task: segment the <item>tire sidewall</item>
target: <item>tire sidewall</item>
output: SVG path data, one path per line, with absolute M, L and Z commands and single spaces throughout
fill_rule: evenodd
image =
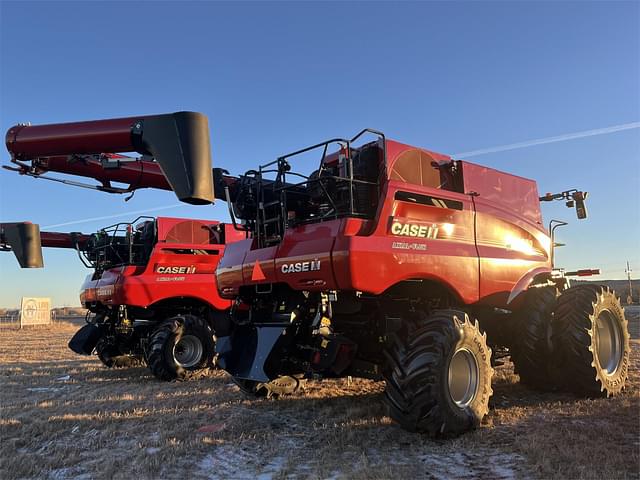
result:
M 167 358 L 172 358 L 177 369 L 183 369 L 189 371 L 199 370 L 208 366 L 212 366 L 211 362 L 215 352 L 215 344 L 213 338 L 213 332 L 206 324 L 199 322 L 197 317 L 189 316 L 185 316 L 177 327 L 173 336 L 173 341 L 168 343 L 167 348 L 171 348 Z M 202 355 L 198 363 L 190 367 L 183 367 L 178 364 L 175 358 L 174 349 L 178 344 L 182 337 L 188 335 L 196 337 L 200 342 L 202 346 Z
M 184 321 L 181 317 L 180 319 L 172 319 L 173 323 L 172 333 L 167 338 L 163 346 L 162 353 L 163 361 L 168 371 L 173 372 L 176 378 L 179 379 L 183 378 L 186 374 L 186 370 L 177 363 L 175 359 L 174 349 L 182 335 L 184 328 Z
M 456 418 L 461 423 L 461 427 L 466 429 L 468 424 L 476 427 L 480 424 L 481 420 L 488 412 L 489 400 L 492 394 L 491 382 L 493 371 L 490 362 L 491 352 L 479 331 L 468 321 L 463 322 L 456 316 L 454 321 L 459 333 L 459 339 L 449 350 L 446 354 L 441 374 L 442 394 L 442 405 L 446 405 L 452 417 Z M 463 348 L 469 351 L 476 359 L 478 379 L 478 388 L 473 400 L 467 405 L 461 408 L 454 402 L 450 393 L 448 380 L 449 368 L 455 352 Z
M 148 347 L 147 360 L 152 373 L 158 378 L 166 381 L 184 379 L 189 371 L 194 371 L 209 366 L 214 366 L 215 350 L 215 344 L 213 332 L 206 320 L 196 316 L 188 314 L 172 317 L 162 322 L 150 336 Z M 183 336 L 188 334 L 198 337 L 203 347 L 201 360 L 196 364 L 186 369 L 176 362 L 174 351 L 177 344 Z
M 618 394 L 624 388 L 628 374 L 630 359 L 630 348 L 628 324 L 618 298 L 608 287 L 596 284 L 584 284 L 572 287 L 563 292 L 554 315 L 554 342 L 553 362 L 562 381 L 561 387 L 581 396 L 592 397 L 604 397 Z M 608 311 L 622 336 L 622 351 L 618 367 L 611 376 L 601 367 L 596 345 L 597 319 L 604 311 Z
M 614 394 L 620 392 L 625 385 L 628 373 L 630 358 L 630 349 L 628 329 L 623 310 L 616 297 L 612 292 L 605 290 L 602 293 L 598 293 L 598 299 L 594 306 L 592 326 L 592 331 L 595 332 L 597 328 L 597 320 L 600 314 L 608 311 L 622 335 L 622 356 L 617 370 L 609 376 L 600 364 L 600 361 L 596 353 L 596 334 L 592 335 L 591 347 L 594 354 L 594 363 L 598 378 L 607 394 Z

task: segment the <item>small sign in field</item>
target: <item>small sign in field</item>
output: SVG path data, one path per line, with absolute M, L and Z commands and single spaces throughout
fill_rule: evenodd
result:
M 34 325 L 51 324 L 51 298 L 35 297 L 22 297 L 20 315 L 20 324 L 21 328 L 26 325 Z

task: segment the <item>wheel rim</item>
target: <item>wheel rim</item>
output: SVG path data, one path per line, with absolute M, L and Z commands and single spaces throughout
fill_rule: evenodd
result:
M 180 366 L 184 368 L 189 368 L 198 364 L 202 358 L 203 350 L 202 342 L 196 336 L 190 335 L 183 335 L 174 347 L 173 352 L 175 362 Z
M 463 408 L 469 405 L 475 397 L 478 389 L 478 363 L 473 353 L 463 348 L 456 351 L 450 361 L 448 371 L 448 382 L 449 392 L 451 399 L 458 407 Z
M 598 316 L 596 322 L 595 342 L 596 348 L 596 356 L 600 367 L 604 370 L 607 375 L 612 375 L 618 370 L 622 357 L 623 346 L 622 343 L 622 333 L 620 325 L 615 319 L 611 312 L 604 310 Z

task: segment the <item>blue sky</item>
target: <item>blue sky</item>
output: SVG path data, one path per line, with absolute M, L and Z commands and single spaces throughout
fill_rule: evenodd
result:
M 382 130 L 391 138 L 446 153 L 456 153 L 564 134 L 640 121 L 640 2 L 262 3 L 4 2 L 0 2 L 0 126 L 3 132 L 17 122 L 47 123 L 188 110 L 200 111 L 209 116 L 214 163 L 238 173 L 287 152 L 333 136 L 347 136 L 366 126 Z M 590 191 L 589 220 L 577 222 L 574 212 L 559 204 L 544 205 L 545 222 L 552 218 L 568 219 L 572 224 L 561 231 L 560 240 L 569 245 L 558 251 L 557 263 L 568 268 L 601 266 L 607 278 L 622 278 L 626 259 L 640 275 L 640 129 L 631 130 L 473 157 L 473 161 L 537 180 L 542 193 L 576 187 Z M 26 178 L 0 171 L 0 221 L 28 220 L 48 226 L 94 217 L 123 216 L 57 228 L 87 231 L 136 216 L 133 211 L 177 205 L 171 192 L 141 191 L 127 204 L 123 198 Z M 19 270 L 12 255 L 0 255 L 0 306 L 17 306 L 21 295 L 52 296 L 55 304 L 78 305 L 78 289 L 87 272 L 70 250 L 47 250 L 44 270 Z M 221 202 L 212 207 L 174 206 L 154 213 L 172 216 L 227 219 L 226 206 Z

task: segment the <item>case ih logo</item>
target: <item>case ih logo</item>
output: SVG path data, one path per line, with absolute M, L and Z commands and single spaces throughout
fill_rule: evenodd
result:
M 196 273 L 196 267 L 192 265 L 190 266 L 158 266 L 156 269 L 156 273 L 165 274 L 189 274 Z
M 429 226 L 393 220 L 391 227 L 391 233 L 394 235 L 418 238 L 428 238 L 435 239 L 438 235 L 438 225 L 433 225 Z
M 113 285 L 109 285 L 107 286 L 103 286 L 96 289 L 96 295 L 99 297 L 110 297 L 114 295 L 115 289 Z
M 319 271 L 321 267 L 321 260 L 316 259 L 312 261 L 299 262 L 286 264 L 282 265 L 281 269 L 282 273 L 296 273 L 314 271 Z

